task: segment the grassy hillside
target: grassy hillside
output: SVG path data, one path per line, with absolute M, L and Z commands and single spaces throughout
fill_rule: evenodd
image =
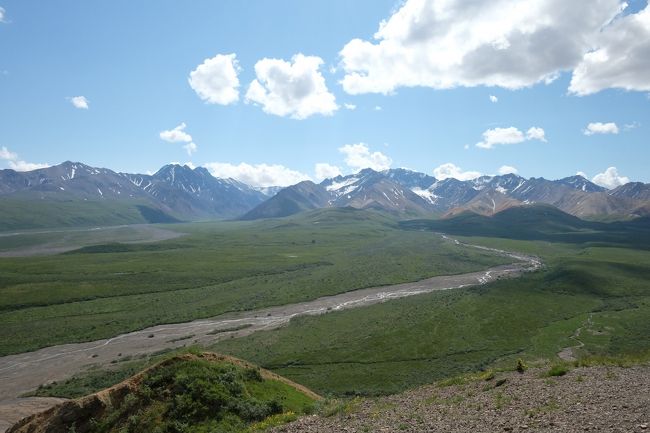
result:
M 81 399 L 71 404 L 66 403 L 61 408 L 42 415 L 37 415 L 15 431 L 29 431 L 31 425 L 58 427 L 60 431 L 86 431 L 90 433 L 153 432 L 236 432 L 253 431 L 295 419 L 299 415 L 311 411 L 318 397 L 306 389 L 242 361 L 208 353 L 199 353 L 174 356 L 153 366 L 112 388 Z
M 400 227 L 407 230 L 437 231 L 457 235 L 495 237 L 583 244 L 591 242 L 606 245 L 616 245 L 644 249 L 650 248 L 650 219 L 645 218 L 624 222 L 607 223 L 583 220 L 563 212 L 551 206 L 541 205 L 532 205 L 509 208 L 490 217 L 467 212 L 449 219 L 429 220 L 425 219 L 405 221 L 400 222 Z
M 340 209 L 313 212 L 280 220 L 173 225 L 168 227 L 188 233 L 183 237 L 153 244 L 102 244 L 55 256 L 0 259 L 0 354 L 20 352 L 54 344 L 103 338 L 161 323 L 170 323 L 217 315 L 226 312 L 292 303 L 360 288 L 418 280 L 437 275 L 469 272 L 502 263 L 509 260 L 471 249 L 461 248 L 441 240 L 435 233 L 406 232 L 398 229 L 392 219 L 372 212 Z
M 41 228 L 67 227 L 109 226 L 128 224 L 177 222 L 178 220 L 145 202 L 128 200 L 118 201 L 114 200 L 110 201 L 58 200 L 46 198 L 42 200 L 32 197 L 27 197 L 23 199 L 3 196 L 0 202 L 0 232 L 5 231 Z
M 395 392 L 438 379 L 497 365 L 513 366 L 519 356 L 530 362 L 540 359 L 554 359 L 562 348 L 580 345 L 573 337 L 580 329 L 578 340 L 585 345 L 575 350 L 578 356 L 623 355 L 650 352 L 650 255 L 650 251 L 618 247 L 632 240 L 632 232 L 617 234 L 619 227 L 598 237 L 594 231 L 585 243 L 565 243 L 552 241 L 558 232 L 550 232 L 546 240 L 530 241 L 495 238 L 464 237 L 464 241 L 510 250 L 527 252 L 541 256 L 548 267 L 544 271 L 471 289 L 423 295 L 350 311 L 333 312 L 321 317 L 302 317 L 294 319 L 288 327 L 218 344 L 216 350 L 244 357 L 323 393 L 370 395 Z M 521 233 L 521 227 L 511 223 L 508 227 L 513 233 Z M 459 232 L 466 228 L 461 224 L 454 228 Z

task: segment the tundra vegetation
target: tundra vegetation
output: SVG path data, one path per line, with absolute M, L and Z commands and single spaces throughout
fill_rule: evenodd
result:
M 517 365 L 556 364 L 558 351 L 571 346 L 579 365 L 649 359 L 650 349 L 650 285 L 650 251 L 638 242 L 650 233 L 647 221 L 599 226 L 599 231 L 591 225 L 548 215 L 544 208 L 535 223 L 535 213 L 526 216 L 526 225 L 513 226 L 512 217 L 481 220 L 480 230 L 466 223 L 465 217 L 444 222 L 428 221 L 396 224 L 394 220 L 374 213 L 342 210 L 314 212 L 287 219 L 261 222 L 182 227 L 192 235 L 159 244 L 169 247 L 184 242 L 205 242 L 209 232 L 223 239 L 222 245 L 243 245 L 255 241 L 282 264 L 285 256 L 309 257 L 313 262 L 326 260 L 334 264 L 244 279 L 256 288 L 273 287 L 268 291 L 304 299 L 333 290 L 342 290 L 359 275 L 378 283 L 431 275 L 422 271 L 454 273 L 489 266 L 504 258 L 484 255 L 474 250 L 439 241 L 437 224 L 442 224 L 460 240 L 496 248 L 539 255 L 546 264 L 542 271 L 477 287 L 428 294 L 346 311 L 333 311 L 323 316 L 294 318 L 287 327 L 240 338 L 221 341 L 209 349 L 247 359 L 325 395 L 342 396 L 388 394 L 437 380 L 490 369 L 515 369 Z M 263 305 L 270 293 L 262 292 L 252 305 Z M 249 249 L 247 254 L 260 258 L 260 251 Z M 338 269 L 339 273 L 322 274 L 323 269 Z M 581 327 L 580 345 L 573 335 Z M 74 388 L 83 375 L 67 383 Z M 253 288 L 238 286 L 245 294 Z M 481 237 L 482 232 L 490 233 L 492 237 Z

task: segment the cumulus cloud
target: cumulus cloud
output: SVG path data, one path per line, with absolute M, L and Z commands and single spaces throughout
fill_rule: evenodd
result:
M 49 164 L 39 163 L 30 163 L 23 160 L 20 160 L 18 154 L 9 150 L 7 147 L 4 146 L 0 148 L 0 159 L 7 161 L 9 168 L 10 168 L 16 171 L 30 171 L 38 169 L 45 168 L 49 167 Z
M 536 127 L 530 127 L 526 134 L 526 139 L 529 140 L 537 140 L 545 142 L 547 141 L 545 136 L 545 132 L 542 128 Z
M 189 156 L 190 156 L 197 151 L 197 145 L 193 142 L 189 142 L 183 146 L 183 150 L 184 148 Z
M 338 166 L 334 166 L 327 163 L 316 163 L 315 166 L 315 175 L 317 180 L 321 181 L 328 178 L 332 178 L 337 176 L 342 175 L 342 171 Z
M 588 178 L 587 174 L 585 172 L 581 171 L 577 171 L 576 175 L 579 176 L 580 176 L 584 178 Z
M 190 134 L 186 133 L 185 130 L 187 125 L 183 121 L 181 124 L 170 130 L 165 130 L 161 131 L 159 135 L 162 140 L 173 143 L 180 142 L 191 142 L 192 138 Z
M 7 147 L 4 146 L 0 148 L 0 159 L 7 160 L 14 160 L 18 159 L 18 155 L 15 153 L 8 150 Z
M 589 136 L 597 134 L 619 134 L 619 129 L 616 123 L 611 122 L 607 123 L 596 122 L 594 123 L 589 123 L 583 132 L 585 135 Z
M 595 93 L 608 88 L 618 88 L 627 90 L 644 91 L 650 90 L 650 34 L 650 5 L 646 5 L 644 9 L 637 13 L 626 15 L 615 20 L 598 34 L 593 49 L 583 55 L 582 61 L 574 69 L 569 89 L 570 92 L 581 96 Z
M 76 97 L 72 97 L 68 98 L 73 106 L 76 108 L 81 109 L 85 109 L 85 110 L 89 109 L 89 103 L 88 99 L 84 96 L 74 96 Z
M 228 105 L 237 102 L 239 98 L 239 84 L 238 74 L 240 70 L 236 56 L 233 52 L 232 54 L 219 54 L 211 58 L 205 59 L 203 63 L 197 66 L 195 70 L 191 71 L 188 81 L 191 87 L 201 99 L 210 104 Z
M 295 119 L 304 119 L 316 114 L 331 115 L 339 108 L 335 100 L 335 96 L 329 92 L 322 74 L 319 69 L 323 63 L 322 58 L 315 56 L 306 56 L 300 53 L 293 56 L 290 62 L 280 59 L 265 58 L 258 61 L 255 66 L 256 79 L 251 82 L 246 94 L 246 101 L 259 104 L 266 113 L 282 116 L 288 116 Z
M 517 174 L 518 172 L 518 170 L 514 167 L 506 165 L 504 165 L 500 167 L 498 171 L 500 175 L 513 174 Z
M 287 168 L 282 165 L 254 164 L 241 163 L 237 165 L 228 163 L 212 162 L 204 165 L 215 177 L 224 178 L 232 178 L 249 185 L 258 187 L 281 186 L 289 186 L 305 180 L 310 180 L 309 176 L 298 171 Z
M 618 171 L 616 167 L 609 167 L 602 173 L 600 173 L 593 177 L 592 182 L 600 186 L 610 189 L 614 188 L 618 186 L 623 185 L 630 182 L 630 179 L 627 177 L 619 175 Z
M 626 5 L 619 0 L 505 0 L 483 1 L 449 0 L 406 0 L 394 14 L 380 24 L 373 41 L 354 39 L 347 43 L 340 52 L 341 66 L 345 73 L 341 82 L 345 91 L 351 94 L 370 93 L 390 93 L 400 87 L 422 86 L 436 88 L 469 87 L 483 85 L 515 89 L 555 80 L 562 71 L 570 71 L 583 61 L 583 56 L 590 51 L 601 32 L 619 14 Z M 636 38 L 634 46 L 647 46 L 649 38 L 640 31 L 642 18 L 638 16 L 632 25 L 626 22 L 611 33 L 639 27 L 638 31 L 628 38 Z M 639 48 L 631 52 L 626 48 L 620 55 L 636 54 L 626 63 L 647 64 L 640 71 L 648 70 L 647 63 L 650 56 L 646 48 Z M 612 74 L 625 74 L 624 69 L 613 66 Z M 602 85 L 617 84 L 614 79 Z
M 377 171 L 380 171 L 388 169 L 392 163 L 392 159 L 378 151 L 372 153 L 365 143 L 359 143 L 357 144 L 348 144 L 339 148 L 339 151 L 345 155 L 345 163 L 352 169 L 357 171 L 366 168 L 370 168 Z
M 479 172 L 475 171 L 464 171 L 458 166 L 452 163 L 446 163 L 436 167 L 433 171 L 434 177 L 438 180 L 443 180 L 449 178 L 454 178 L 462 181 L 474 179 L 483 175 Z
M 4 23 L 6 18 L 6 12 L 4 8 L 2 7 L 0 7 L 0 23 Z
M 344 103 L 344 108 L 348 109 L 349 110 L 355 110 L 357 108 L 355 104 L 348 103 Z
M 516 127 L 510 127 L 506 128 L 496 128 L 487 130 L 482 134 L 483 140 L 475 144 L 478 148 L 491 149 L 497 145 L 508 144 L 517 144 L 525 141 L 532 140 L 546 141 L 545 132 L 542 128 L 536 127 L 530 127 L 525 134 Z
M 490 95 L 489 98 L 492 103 L 497 103 L 498 101 L 498 97 L 494 95 Z
M 182 146 L 184 150 L 185 149 L 189 156 L 190 156 L 198 150 L 198 146 L 194 143 L 191 135 L 185 131 L 187 125 L 183 121 L 181 124 L 170 130 L 164 130 L 159 133 L 159 137 L 163 140 L 172 143 L 186 143 Z

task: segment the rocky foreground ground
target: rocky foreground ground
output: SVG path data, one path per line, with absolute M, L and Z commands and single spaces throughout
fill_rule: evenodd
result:
M 331 416 L 308 416 L 276 429 L 276 432 L 296 433 L 301 432 L 557 432 L 650 432 L 650 366 L 637 366 L 628 368 L 612 367 L 595 367 L 574 369 L 559 377 L 543 377 L 548 369 L 531 369 L 522 374 L 515 372 L 499 373 L 489 380 L 475 380 L 465 384 L 448 386 L 430 385 L 398 395 L 350 402 Z

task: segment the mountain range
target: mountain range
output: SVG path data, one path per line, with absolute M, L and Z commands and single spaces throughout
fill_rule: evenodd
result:
M 285 188 L 244 215 L 241 219 L 253 219 L 285 216 L 309 209 L 335 207 L 373 208 L 413 217 L 424 215 L 446 217 L 468 212 L 489 216 L 512 207 L 533 204 L 544 204 L 553 206 L 567 213 L 581 218 L 604 219 L 627 219 L 650 215 L 650 184 L 635 182 L 620 186 L 612 190 L 607 190 L 578 175 L 557 180 L 547 180 L 543 178 L 526 178 L 513 174 L 486 176 L 464 181 L 451 178 L 440 180 L 428 175 L 404 169 L 391 169 L 381 172 L 365 169 L 355 174 L 327 179 L 318 184 L 307 181 Z
M 486 176 L 464 181 L 451 178 L 440 180 L 426 174 L 399 168 L 379 172 L 368 168 L 351 175 L 334 177 L 318 183 L 306 181 L 284 188 L 274 187 L 256 188 L 233 179 L 221 179 L 213 176 L 203 167 L 192 168 L 175 164 L 166 165 L 153 175 L 120 173 L 104 168 L 95 168 L 81 163 L 67 161 L 59 165 L 27 172 L 18 172 L 10 169 L 0 170 L 0 230 L 73 225 L 102 225 L 240 218 L 246 220 L 287 216 L 306 210 L 334 207 L 347 207 L 382 210 L 405 217 L 446 217 L 468 212 L 489 216 L 512 207 L 536 203 L 550 205 L 580 218 L 603 219 L 627 219 L 650 215 L 650 184 L 632 182 L 609 191 L 578 175 L 558 180 L 547 180 L 543 178 L 526 178 L 513 174 Z

